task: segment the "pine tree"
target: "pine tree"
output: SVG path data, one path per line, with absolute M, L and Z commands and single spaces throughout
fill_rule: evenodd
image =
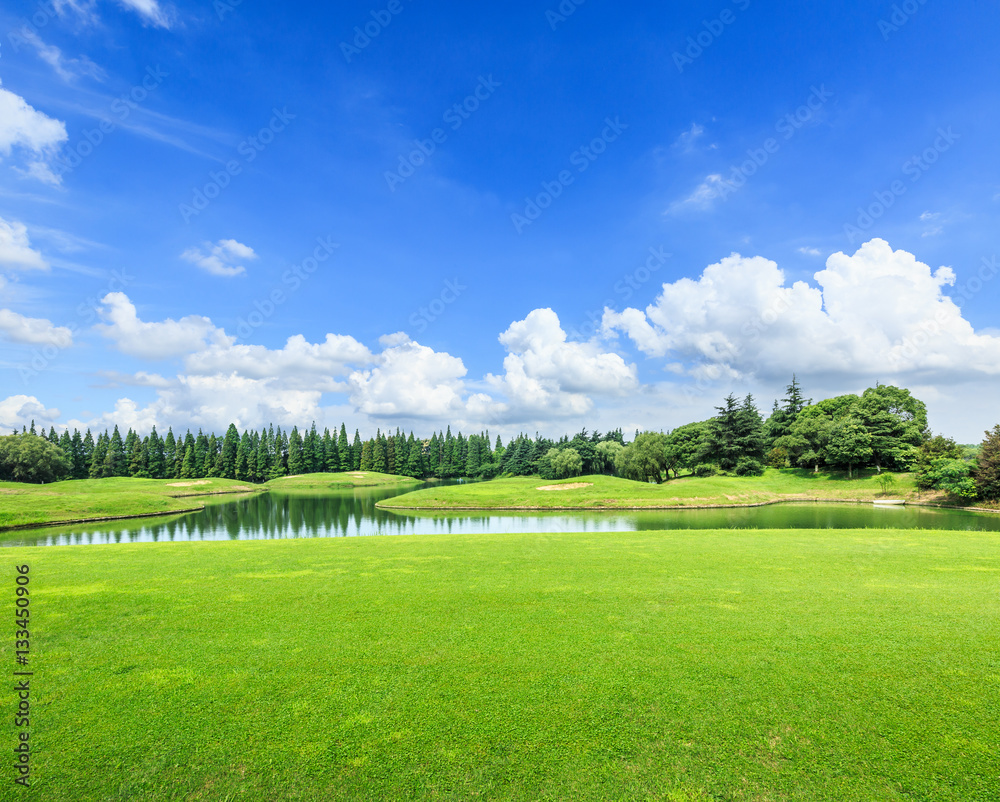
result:
M 412 431 L 408 443 L 408 457 L 405 471 L 405 475 L 421 479 L 426 475 L 426 467 L 424 461 L 422 443 L 413 440 Z
M 177 465 L 177 444 L 171 427 L 168 426 L 168 432 L 164 440 L 164 478 L 178 478 Z
M 370 470 L 381 473 L 386 473 L 386 458 L 385 447 L 383 443 L 383 438 L 380 432 L 377 432 L 376 437 L 373 442 L 371 460 L 371 466 Z
M 351 449 L 351 466 L 350 470 L 359 470 L 361 465 L 362 453 L 362 448 L 363 448 L 358 429 L 356 429 L 353 442 Z
M 154 425 L 148 438 L 147 451 L 147 457 L 148 473 L 151 478 L 160 479 L 165 478 L 166 463 L 165 458 L 164 444 L 157 432 Z
M 298 475 L 304 473 L 306 464 L 305 460 L 303 442 L 301 437 L 298 432 L 297 428 L 294 425 L 289 436 L 288 449 L 288 475 Z
M 235 479 L 237 451 L 240 443 L 240 436 L 236 427 L 232 422 L 227 429 L 223 442 L 221 451 L 222 455 L 220 474 L 223 478 Z
M 974 474 L 976 492 L 979 497 L 985 500 L 1000 500 L 1000 425 L 995 425 L 992 431 L 986 431 L 977 458 L 977 464 Z
M 337 443 L 338 450 L 340 458 L 340 464 L 339 471 L 344 472 L 351 470 L 353 462 L 351 446 L 350 446 L 346 430 L 346 425 L 342 423 Z
M 102 478 L 104 475 L 104 464 L 108 448 L 108 443 L 109 439 L 106 431 L 98 435 L 95 445 L 91 452 L 91 459 L 88 468 L 88 474 L 89 478 Z
M 331 435 L 327 430 L 324 434 L 325 446 L 325 464 L 324 469 L 326 472 L 335 473 L 341 471 L 341 462 L 342 458 L 339 451 L 338 440 Z M 343 439 L 346 441 L 346 432 Z

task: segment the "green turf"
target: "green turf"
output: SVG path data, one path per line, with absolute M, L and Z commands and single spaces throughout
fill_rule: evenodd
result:
M 170 511 L 203 507 L 209 494 L 258 491 L 259 487 L 227 479 L 163 480 L 128 478 L 109 478 L 105 479 L 65 481 L 41 485 L 0 481 L 0 530 L 13 527 L 76 520 L 156 514 Z
M 537 477 L 522 477 L 424 489 L 380 501 L 377 506 L 388 508 L 472 508 L 485 509 L 508 508 L 536 509 L 555 508 L 610 508 L 693 506 L 748 504 L 786 499 L 855 500 L 870 500 L 881 496 L 881 490 L 872 478 L 850 479 L 838 474 L 818 473 L 792 469 L 769 469 L 760 477 L 715 476 L 702 478 L 685 477 L 658 485 L 607 476 L 586 476 L 556 481 L 542 480 Z M 895 484 L 890 497 L 916 499 L 916 487 L 911 474 L 895 475 Z M 537 489 L 565 486 L 569 489 Z M 580 488 L 572 488 L 573 484 L 587 484 Z
M 12 601 L 15 563 L 31 566 L 33 792 L 21 794 L 6 760 L 0 798 L 62 800 L 508 799 L 529 800 L 995 800 L 1000 798 L 1000 594 L 1000 536 L 996 533 L 864 530 L 714 531 L 545 535 L 477 535 L 10 549 L 3 575 Z M 2 683 L 0 710 L 14 710 L 11 682 Z M 3 743 L 13 744 L 13 716 L 3 715 Z
M 386 474 L 372 471 L 355 471 L 354 472 L 322 473 L 306 474 L 279 478 L 266 483 L 267 488 L 284 492 L 296 491 L 319 492 L 325 490 L 364 487 L 414 484 L 420 484 L 420 480 L 404 476 Z

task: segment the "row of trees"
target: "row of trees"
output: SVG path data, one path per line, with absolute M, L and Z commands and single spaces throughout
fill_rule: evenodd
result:
M 338 431 L 274 427 L 240 433 L 232 423 L 223 437 L 189 431 L 177 438 L 170 428 L 164 438 L 154 428 L 143 438 L 130 429 L 123 438 L 117 426 L 94 437 L 90 431 L 36 433 L 33 427 L 0 439 L 0 479 L 27 481 L 120 476 L 181 479 L 215 477 L 258 483 L 289 474 L 361 470 L 428 478 L 538 475 L 547 480 L 586 474 L 610 474 L 641 481 L 662 482 L 686 473 L 705 475 L 721 471 L 745 476 L 763 474 L 765 466 L 844 470 L 852 477 L 856 470 L 916 471 L 920 487 L 940 489 L 959 497 L 1000 498 L 1000 426 L 990 432 L 977 454 L 927 430 L 926 406 L 903 388 L 878 384 L 859 395 L 844 395 L 811 403 L 794 376 L 780 404 L 777 400 L 765 421 L 750 394 L 740 400 L 730 393 L 711 419 L 681 426 L 669 432 L 642 432 L 627 444 L 620 429 L 603 434 L 586 430 L 554 440 L 520 434 L 504 445 L 499 435 L 493 443 L 488 432 L 466 436 L 448 429 L 421 440 L 397 430 L 362 440 L 358 429 L 350 439 L 343 423 Z
M 184 479 L 219 477 L 259 483 L 286 475 L 359 470 L 426 478 L 492 478 L 499 475 L 531 475 L 548 469 L 543 459 L 549 452 L 572 444 L 582 472 L 605 472 L 610 464 L 597 448 L 605 441 L 624 444 L 622 432 L 579 434 L 556 441 L 519 435 L 504 446 L 499 435 L 492 446 L 488 431 L 466 437 L 460 432 L 454 436 L 449 428 L 421 441 L 396 429 L 395 435 L 380 432 L 363 442 L 357 429 L 350 440 L 343 423 L 336 435 L 326 428 L 320 434 L 314 425 L 302 434 L 296 426 L 284 433 L 280 427 L 240 433 L 232 423 L 223 437 L 190 432 L 176 438 L 171 428 L 163 438 L 154 428 L 143 438 L 130 429 L 123 438 L 117 426 L 94 437 L 91 431 L 37 433 L 33 423 L 30 430 L 0 438 L 0 479 L 43 482 L 66 478 L 126 477 Z

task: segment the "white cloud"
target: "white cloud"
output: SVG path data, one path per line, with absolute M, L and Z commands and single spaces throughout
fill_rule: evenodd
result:
M 52 67 L 59 77 L 70 84 L 78 77 L 89 77 L 99 81 L 104 81 L 106 77 L 106 72 L 84 55 L 77 58 L 65 58 L 59 48 L 53 45 L 48 45 L 33 31 L 25 26 L 18 34 L 36 50 L 40 58 Z
M 921 214 L 919 219 L 924 225 L 924 229 L 921 236 L 924 237 L 936 236 L 943 232 L 943 222 L 941 213 L 933 213 L 926 211 Z
M 19 170 L 24 175 L 36 178 L 50 184 L 58 184 L 61 180 L 49 169 L 49 162 L 68 137 L 64 123 L 34 109 L 20 96 L 0 87 L 0 155 L 8 157 L 15 147 L 27 152 L 28 164 L 27 170 Z
M 720 194 L 719 187 L 724 183 L 721 174 L 710 174 L 683 200 L 672 202 L 664 214 L 670 215 L 688 209 L 703 211 L 711 209 L 715 200 Z
M 17 221 L 7 221 L 0 217 L 0 267 L 11 269 L 26 269 L 49 270 L 49 265 L 41 255 L 39 251 L 32 249 L 25 225 Z
M 704 133 L 704 127 L 696 123 L 692 123 L 691 128 L 681 133 L 673 143 L 673 147 L 679 149 L 685 153 L 691 152 L 694 148 L 695 143 Z
M 157 27 L 169 28 L 171 24 L 171 14 L 164 10 L 156 0 L 117 0 L 118 4 L 122 7 L 136 12 L 144 21 Z M 67 8 L 76 13 L 86 24 L 94 24 L 98 18 L 96 11 L 96 0 L 54 0 L 55 7 L 58 13 L 64 15 Z
M 258 257 L 251 247 L 245 245 L 233 239 L 222 239 L 215 244 L 207 243 L 202 243 L 206 251 L 196 248 L 191 248 L 181 253 L 181 258 L 193 263 L 211 274 L 224 277 L 233 277 L 245 273 L 245 267 L 236 263 L 243 260 L 252 260 Z
M 16 430 L 20 432 L 22 426 L 30 426 L 33 419 L 36 425 L 36 430 L 44 425 L 47 429 L 61 415 L 57 408 L 46 409 L 36 397 L 23 395 L 14 395 L 0 401 L 0 430 Z
M 521 420 L 532 417 L 545 419 L 585 414 L 593 407 L 592 395 L 621 396 L 638 389 L 636 366 L 627 364 L 618 354 L 604 352 L 594 343 L 568 342 L 557 315 L 550 308 L 535 309 L 523 320 L 515 322 L 498 338 L 508 351 L 504 364 L 504 376 L 488 375 L 485 382 L 495 391 L 508 399 L 495 406 L 495 416 L 505 419 L 515 418 Z M 485 397 L 479 396 L 474 403 L 482 404 Z
M 806 247 L 804 246 L 797 249 L 797 252 L 809 256 L 820 256 L 822 255 L 821 251 L 817 248 L 813 247 Z
M 46 319 L 25 317 L 8 309 L 0 309 L 0 335 L 12 342 L 19 343 L 54 345 L 60 348 L 69 347 L 72 343 L 72 333 L 69 328 L 56 326 Z
M 873 239 L 851 256 L 838 252 L 827 258 L 826 269 L 814 274 L 818 288 L 801 281 L 786 287 L 784 274 L 773 261 L 761 257 L 745 258 L 736 253 L 707 268 L 697 281 L 685 278 L 663 286 L 663 291 L 644 312 L 630 308 L 618 313 L 606 308 L 603 320 L 603 333 L 625 332 L 642 352 L 654 357 L 668 357 L 673 368 L 694 375 L 710 369 L 722 378 L 779 378 L 794 372 L 804 375 L 883 378 L 932 374 L 941 382 L 957 377 L 1000 375 L 1000 337 L 976 333 L 943 289 L 956 281 L 953 269 L 943 266 L 934 271 L 906 251 L 895 251 L 883 240 Z
M 103 297 L 98 312 L 107 323 L 95 326 L 100 333 L 114 342 L 118 350 L 129 355 L 149 359 L 164 359 L 197 352 L 208 346 L 214 345 L 222 347 L 230 345 L 235 339 L 226 335 L 223 329 L 215 327 L 208 317 L 190 315 L 176 321 L 169 318 L 161 322 L 146 322 L 139 319 L 135 307 L 124 293 L 112 292 Z
M 170 15 L 162 8 L 156 0 L 118 0 L 119 4 L 125 7 L 135 11 L 147 22 L 157 27 L 169 28 L 171 24 Z
M 349 377 L 351 401 L 359 411 L 374 417 L 395 417 L 441 419 L 453 418 L 465 411 L 462 396 L 465 388 L 463 379 L 468 372 L 461 359 L 419 344 L 407 338 L 405 342 L 396 336 L 390 336 L 391 345 L 375 358 L 376 366 L 369 370 L 355 371 Z
M 258 345 L 215 344 L 186 358 L 185 365 L 187 373 L 205 376 L 227 374 L 253 379 L 281 379 L 286 386 L 301 386 L 328 391 L 344 390 L 345 386 L 334 381 L 333 376 L 346 375 L 349 365 L 367 365 L 373 360 L 372 352 L 352 337 L 327 334 L 325 341 L 317 344 L 309 343 L 301 334 L 290 337 L 283 348 L 275 350 Z

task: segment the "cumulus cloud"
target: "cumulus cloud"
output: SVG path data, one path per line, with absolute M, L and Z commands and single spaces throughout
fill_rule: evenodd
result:
M 149 359 L 164 359 L 197 352 L 211 345 L 223 347 L 231 345 L 235 339 L 226 335 L 223 329 L 215 327 L 210 319 L 202 316 L 190 315 L 175 321 L 169 318 L 160 322 L 146 322 L 139 319 L 135 307 L 123 292 L 112 292 L 103 297 L 98 311 L 106 322 L 95 327 L 102 335 L 113 341 L 118 350 L 129 355 Z
M 0 217 L 0 267 L 11 269 L 25 269 L 48 270 L 50 266 L 36 249 L 32 249 L 25 225 L 17 221 L 7 221 Z
M 789 286 L 777 264 L 761 257 L 745 258 L 736 253 L 705 269 L 698 281 L 685 278 L 663 285 L 663 291 L 645 311 L 628 308 L 621 313 L 605 309 L 602 331 L 609 337 L 623 331 L 648 356 L 668 358 L 667 367 L 681 373 L 714 372 L 716 378 L 779 378 L 791 372 L 859 377 L 883 377 L 931 372 L 942 380 L 949 376 L 1000 375 L 1000 337 L 976 333 L 944 289 L 956 280 L 951 267 L 930 268 L 905 251 L 894 251 L 885 240 L 873 239 L 851 256 L 838 252 L 828 258 L 825 269 L 815 274 L 816 287 L 798 280 Z
M 303 384 L 313 389 L 321 387 L 327 391 L 344 390 L 346 386 L 333 380 L 333 376 L 346 375 L 349 365 L 367 364 L 373 360 L 372 352 L 352 337 L 328 334 L 323 343 L 309 343 L 302 334 L 289 337 L 283 349 L 271 349 L 258 345 L 214 344 L 187 357 L 185 361 L 186 372 L 201 375 L 231 374 L 250 379 L 282 379 L 285 386 Z
M 444 419 L 462 414 L 464 407 L 462 396 L 465 389 L 464 380 L 467 370 L 460 359 L 396 335 L 390 335 L 382 344 L 390 343 L 375 359 L 375 366 L 369 370 L 352 371 L 349 380 L 351 401 L 358 410 L 373 417 L 394 417 Z
M 0 401 L 0 429 L 5 431 L 16 430 L 20 432 L 22 426 L 30 427 L 32 419 L 36 425 L 36 430 L 44 425 L 47 428 L 53 424 L 60 414 L 59 410 L 55 408 L 46 408 L 35 396 L 14 395 Z
M 514 322 L 499 338 L 509 353 L 504 360 L 504 374 L 499 376 L 491 374 L 486 377 L 487 385 L 507 399 L 495 406 L 495 415 L 503 419 L 535 417 L 563 417 L 584 414 L 593 407 L 592 395 L 622 396 L 638 388 L 636 366 L 627 364 L 618 354 L 604 352 L 594 343 L 569 342 L 556 314 L 551 308 L 535 309 L 523 320 Z M 478 406 L 485 403 L 485 396 L 479 396 L 471 401 Z
M 233 277 L 245 273 L 245 267 L 237 262 L 248 260 L 253 260 L 258 257 L 252 248 L 233 239 L 222 239 L 215 244 L 203 243 L 204 251 L 197 247 L 188 249 L 181 254 L 181 258 L 194 264 L 211 274 L 224 277 Z
M 8 309 L 0 309 L 0 334 L 10 342 L 19 343 L 54 345 L 60 348 L 66 348 L 72 344 L 72 333 L 69 328 L 56 326 L 46 319 L 25 317 Z
M 50 161 L 68 137 L 64 123 L 36 110 L 21 97 L 0 86 L 0 156 L 9 157 L 16 147 L 27 157 L 27 167 L 18 171 L 23 175 L 41 180 L 46 183 L 57 185 L 61 179 L 51 171 Z

